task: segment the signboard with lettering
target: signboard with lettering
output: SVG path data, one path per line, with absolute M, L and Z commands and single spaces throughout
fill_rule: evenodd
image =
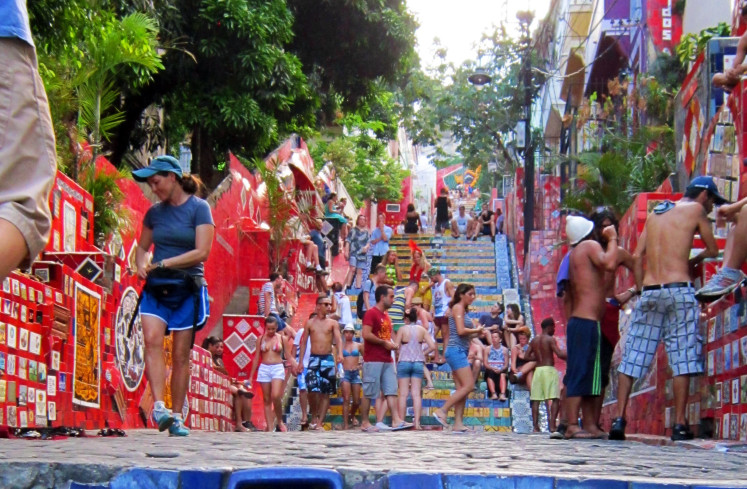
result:
M 648 0 L 647 5 L 647 22 L 652 41 L 657 50 L 671 54 L 674 54 L 674 48 L 679 43 L 682 33 L 682 19 L 681 15 L 673 12 L 673 6 L 677 0 Z

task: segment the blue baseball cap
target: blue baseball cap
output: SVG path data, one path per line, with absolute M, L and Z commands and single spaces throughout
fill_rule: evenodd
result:
M 712 196 L 713 194 L 715 205 L 722 205 L 729 202 L 722 196 L 721 196 L 715 183 L 711 176 L 700 176 L 693 179 L 689 184 L 687 188 L 690 189 L 692 188 L 705 189 L 709 191 Z
M 132 172 L 134 179 L 139 182 L 146 182 L 148 178 L 160 172 L 171 172 L 180 177 L 183 175 L 181 167 L 178 160 L 172 156 L 168 155 L 163 155 L 153 159 L 148 167 L 139 169 Z

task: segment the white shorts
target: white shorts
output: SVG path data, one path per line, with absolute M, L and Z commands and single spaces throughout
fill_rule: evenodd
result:
M 269 364 L 260 364 L 258 371 L 257 378 L 257 382 L 262 383 L 269 383 L 273 380 L 285 380 L 285 369 L 284 364 L 280 363 L 271 365 Z

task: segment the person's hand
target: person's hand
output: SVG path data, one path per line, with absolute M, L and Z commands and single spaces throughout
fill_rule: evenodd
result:
M 398 348 L 396 344 L 392 341 L 390 340 L 386 342 L 385 342 L 383 346 L 389 351 L 397 350 Z
M 610 226 L 605 227 L 602 232 L 602 236 L 609 241 L 617 238 L 617 233 L 614 226 L 610 224 Z

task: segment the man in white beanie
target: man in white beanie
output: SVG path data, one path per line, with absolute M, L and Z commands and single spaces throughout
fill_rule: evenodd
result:
M 568 423 L 565 438 L 601 438 L 606 435 L 598 428 L 594 407 L 594 399 L 601 394 L 600 337 L 599 321 L 604 311 L 605 296 L 604 277 L 606 271 L 614 271 L 617 265 L 617 236 L 614 226 L 603 228 L 602 235 L 608 243 L 605 250 L 598 241 L 593 239 L 594 223 L 585 218 L 578 216 L 567 216 L 566 221 L 566 233 L 572 249 L 569 255 L 569 285 L 565 299 L 570 304 L 570 317 L 567 324 L 567 366 L 564 381 L 566 392 L 565 411 Z M 584 430 L 578 424 L 579 407 L 582 412 Z

